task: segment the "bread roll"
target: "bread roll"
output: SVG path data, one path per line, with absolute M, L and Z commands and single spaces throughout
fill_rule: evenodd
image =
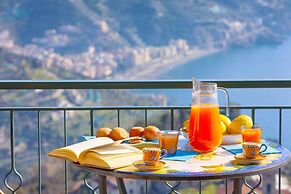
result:
M 115 128 L 114 128 L 109 135 L 109 137 L 115 141 L 124 139 L 129 137 L 129 133 L 123 128 L 119 127 Z
M 147 126 L 144 130 L 143 134 L 146 140 L 150 141 L 155 140 L 159 139 L 158 138 L 158 134 L 160 131 L 157 127 L 153 126 Z
M 142 137 L 143 135 L 144 128 L 142 127 L 133 127 L 130 129 L 129 136 L 132 137 L 136 137 L 134 136 Z
M 96 132 L 96 137 L 108 137 L 109 135 L 112 130 L 111 128 L 99 128 Z

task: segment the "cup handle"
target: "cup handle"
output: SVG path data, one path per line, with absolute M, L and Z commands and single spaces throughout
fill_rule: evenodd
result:
M 167 154 L 167 150 L 163 149 L 162 148 L 161 153 L 160 159 L 164 158 L 164 156 L 165 158 Z
M 225 114 L 228 118 L 230 114 L 230 97 L 229 93 L 227 89 L 223 87 L 217 87 L 218 89 L 223 91 L 225 93 L 226 99 L 226 105 Z
M 267 150 L 267 145 L 266 144 L 262 144 L 260 147 L 260 151 L 262 147 L 263 149 L 263 150 L 259 152 L 259 155 Z

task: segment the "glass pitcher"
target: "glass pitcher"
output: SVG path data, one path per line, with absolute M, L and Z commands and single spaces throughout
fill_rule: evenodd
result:
M 194 150 L 201 153 L 205 153 L 213 151 L 221 144 L 222 140 L 222 132 L 218 99 L 217 90 L 220 89 L 225 92 L 227 99 L 226 116 L 229 116 L 229 96 L 228 91 L 224 88 L 218 88 L 216 83 L 201 82 L 193 78 L 192 104 L 191 109 L 190 115 L 189 134 L 189 141 Z

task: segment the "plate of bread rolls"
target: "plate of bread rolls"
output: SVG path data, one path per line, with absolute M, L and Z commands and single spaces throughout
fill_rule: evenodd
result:
M 129 139 L 127 142 L 133 146 L 138 148 L 141 149 L 145 147 L 157 147 L 160 145 L 156 142 L 158 139 L 158 135 L 160 131 L 158 127 L 154 126 L 150 126 L 144 127 L 136 126 L 129 129 L 129 133 L 126 129 L 120 127 L 110 128 L 105 127 L 99 128 L 96 132 L 95 136 L 98 137 L 108 137 L 115 141 L 119 141 Z M 139 137 L 141 138 L 131 139 L 133 137 Z

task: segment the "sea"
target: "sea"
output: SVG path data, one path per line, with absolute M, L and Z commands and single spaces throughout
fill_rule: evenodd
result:
M 220 52 L 195 60 L 186 63 L 178 66 L 160 75 L 160 79 L 185 79 L 189 80 L 193 77 L 203 80 L 265 80 L 284 79 L 291 80 L 291 35 L 282 44 L 268 45 L 256 44 L 250 47 L 230 48 Z M 230 89 L 230 100 L 232 104 L 247 105 L 287 105 L 291 106 L 291 88 L 289 89 Z M 255 122 L 263 128 L 263 137 L 277 141 L 279 140 L 279 110 L 257 110 L 255 116 Z M 173 90 L 164 90 L 163 94 L 167 95 L 171 104 L 178 105 L 191 105 L 191 90 L 182 89 L 177 91 Z M 291 136 L 291 110 L 282 110 L 282 144 L 291 150 L 291 141 L 287 139 Z M 221 106 L 225 105 L 225 97 L 221 92 L 219 95 L 219 103 Z M 241 114 L 246 114 L 251 115 L 251 111 L 242 111 Z

